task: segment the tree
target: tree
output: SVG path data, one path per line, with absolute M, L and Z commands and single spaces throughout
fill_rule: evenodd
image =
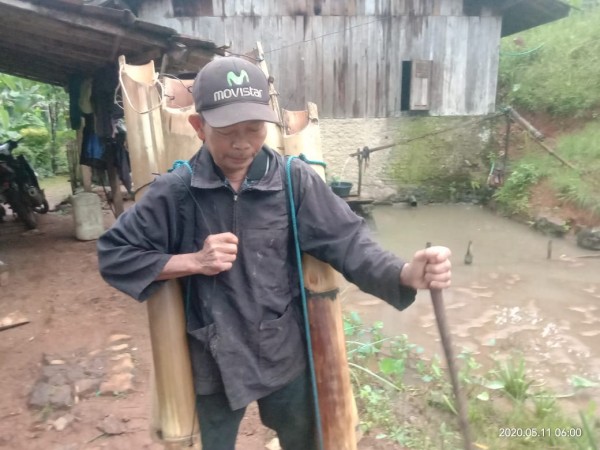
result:
M 0 141 L 24 138 L 17 151 L 25 154 L 37 171 L 42 174 L 54 174 L 66 169 L 66 158 L 65 145 L 68 140 L 74 138 L 74 133 L 70 131 L 67 120 L 69 100 L 66 91 L 60 87 L 43 84 L 4 74 L 0 74 Z

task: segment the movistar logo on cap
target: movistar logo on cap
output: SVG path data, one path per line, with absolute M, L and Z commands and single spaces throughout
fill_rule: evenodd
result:
M 242 69 L 238 76 L 237 74 L 236 76 L 235 72 L 231 71 L 227 73 L 227 79 L 228 85 L 231 87 L 233 83 L 234 84 L 239 86 L 243 84 L 244 80 L 248 83 L 250 82 L 249 77 L 246 71 Z
M 230 87 L 222 90 L 214 91 L 214 101 L 216 102 L 232 98 L 245 97 L 262 97 L 262 89 L 256 89 L 250 86 L 240 87 L 233 87 L 233 85 L 240 86 L 245 82 L 250 84 L 248 73 L 242 69 L 238 75 L 234 71 L 227 72 L 227 82 Z

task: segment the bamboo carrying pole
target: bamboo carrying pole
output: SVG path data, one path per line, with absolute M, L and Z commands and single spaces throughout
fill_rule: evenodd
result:
M 182 294 L 178 281 L 171 280 L 166 282 L 147 302 L 154 367 L 156 391 L 153 395 L 158 404 L 154 405 L 153 424 L 154 433 L 168 449 L 190 448 L 190 441 L 197 436 L 198 430 L 195 414 L 195 399 L 186 333 Z M 119 59 L 121 83 L 126 122 L 128 129 L 127 138 L 131 161 L 133 181 L 139 195 L 143 193 L 144 189 L 154 178 L 153 173 L 165 172 L 169 165 L 169 158 L 164 151 L 164 142 L 160 107 L 153 62 L 143 66 L 127 65 L 122 55 Z
M 331 266 L 305 254 L 303 258 L 304 279 L 307 292 L 308 312 L 318 394 L 324 450 L 355 450 L 357 445 L 355 428 L 359 422 L 351 386 L 349 368 L 347 362 L 341 304 L 337 291 L 336 273 Z M 315 104 L 308 103 L 308 111 L 283 111 L 284 127 L 283 143 L 286 155 L 296 155 L 303 153 L 308 159 L 322 161 L 317 109 Z M 324 169 L 320 166 L 312 166 L 322 178 L 325 178 Z

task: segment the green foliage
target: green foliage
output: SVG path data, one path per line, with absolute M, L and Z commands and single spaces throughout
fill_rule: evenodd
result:
M 357 312 L 344 317 L 349 363 L 363 432 L 376 434 L 376 438 L 394 442 L 406 448 L 424 450 L 461 448 L 461 441 L 457 428 L 457 419 L 449 377 L 436 355 L 430 360 L 423 358 L 423 348 L 409 342 L 407 335 L 387 337 L 382 334 L 382 324 L 378 323 L 370 327 L 363 324 Z M 597 450 L 599 426 L 596 416 L 596 405 L 591 403 L 578 419 L 567 416 L 561 409 L 556 395 L 548 391 L 537 391 L 529 378 L 523 358 L 519 356 L 498 363 L 495 369 L 485 372 L 472 353 L 463 350 L 458 357 L 462 367 L 459 377 L 468 398 L 469 418 L 476 447 L 503 450 L 533 449 L 538 450 L 570 448 L 582 450 Z M 572 385 L 578 389 L 595 388 L 596 382 L 573 376 Z M 562 430 L 569 430 L 580 437 L 573 437 Z
M 567 167 L 549 155 L 532 143 L 527 155 L 514 163 L 513 170 L 503 186 L 495 192 L 494 196 L 500 209 L 507 214 L 525 214 L 529 206 L 530 189 L 536 183 L 545 179 L 555 191 L 558 198 L 564 201 L 594 213 L 600 216 L 600 164 L 600 148 L 597 144 L 600 140 L 600 123 L 595 121 L 589 123 L 583 130 L 567 135 L 559 139 L 555 152 L 578 169 L 576 170 Z
M 489 123 L 483 125 L 477 120 L 472 120 L 461 117 L 420 117 L 403 120 L 396 141 L 408 140 L 407 145 L 400 147 L 391 154 L 389 173 L 402 191 L 411 190 L 422 201 L 442 202 L 473 201 L 482 201 L 486 199 L 486 189 L 482 188 L 487 172 L 488 162 L 485 158 L 486 148 L 490 142 L 490 134 Z
M 506 361 L 499 363 L 497 369 L 493 372 L 496 377 L 496 381 L 500 382 L 502 386 L 502 390 L 513 399 L 519 401 L 523 401 L 529 397 L 529 388 L 533 382 L 532 380 L 528 380 L 525 369 L 525 361 L 520 357 L 516 362 L 512 360 Z
M 532 164 L 525 162 L 520 162 L 513 170 L 503 186 L 495 192 L 493 196 L 501 210 L 508 214 L 522 214 L 526 212 L 529 206 L 530 189 L 543 175 L 539 168 Z
M 532 111 L 544 111 L 557 116 L 581 115 L 600 106 L 600 79 L 597 75 L 600 69 L 600 7 L 583 13 L 575 11 L 568 18 L 526 31 L 517 36 L 510 36 L 502 40 L 499 70 L 499 103 L 509 104 Z
M 549 170 L 549 177 L 560 198 L 600 215 L 600 169 L 600 148 L 598 144 L 600 140 L 600 125 L 597 121 L 590 123 L 581 131 L 565 136 L 559 140 L 557 150 L 560 155 L 577 167 L 580 171 L 567 170 L 561 165 L 554 162 Z
M 0 74 L 0 142 L 10 139 L 16 140 L 23 137 L 16 152 L 25 155 L 37 172 L 43 176 L 66 171 L 67 167 L 66 148 L 66 143 L 74 138 L 74 132 L 68 129 L 66 118 L 68 114 L 68 96 L 64 90 L 55 86 L 46 85 L 8 75 Z

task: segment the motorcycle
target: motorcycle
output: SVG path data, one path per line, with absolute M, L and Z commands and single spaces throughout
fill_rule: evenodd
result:
M 43 190 L 40 187 L 35 172 L 23 155 L 13 156 L 13 151 L 18 145 L 20 140 L 10 140 L 0 145 L 0 222 L 6 214 L 2 204 L 8 204 L 12 210 L 25 225 L 29 229 L 34 229 L 37 225 L 35 213 L 44 214 L 48 212 L 49 206 Z

